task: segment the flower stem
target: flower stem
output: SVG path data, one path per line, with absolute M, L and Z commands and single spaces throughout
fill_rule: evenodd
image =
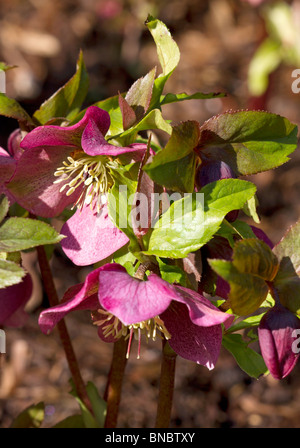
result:
M 79 397 L 90 411 L 93 412 L 91 404 L 87 394 L 83 379 L 81 375 L 77 359 L 74 351 L 69 333 L 64 320 L 62 319 L 57 325 L 60 338 L 66 357 L 72 377 L 75 387 Z M 37 248 L 38 259 L 44 287 L 51 307 L 59 304 L 59 300 L 55 286 L 51 270 L 45 250 L 43 245 Z
M 108 382 L 104 396 L 104 399 L 107 403 L 107 409 L 106 418 L 104 426 L 106 428 L 115 428 L 117 424 L 118 415 L 121 396 L 123 379 L 127 360 L 126 356 L 127 352 L 127 342 L 124 337 L 123 337 L 114 343 L 113 356 L 112 362 L 108 378 Z
M 172 406 L 173 402 L 173 397 L 175 377 L 175 373 L 176 361 L 177 354 L 173 351 L 166 340 L 163 340 L 162 357 L 161 372 L 160 381 L 160 385 L 157 410 L 156 422 L 155 427 L 158 428 L 168 428 L 170 423 Z

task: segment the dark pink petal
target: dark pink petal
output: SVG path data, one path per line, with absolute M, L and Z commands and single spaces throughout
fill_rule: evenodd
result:
M 61 241 L 62 248 L 69 259 L 79 266 L 92 264 L 106 258 L 128 243 L 129 239 L 123 232 L 114 226 L 108 215 L 107 206 L 104 204 L 99 214 L 89 206 L 84 206 L 82 210 L 78 209 L 72 217 L 66 222 L 62 228 L 61 233 L 67 237 Z
M 217 325 L 222 323 L 226 324 L 226 328 L 231 325 L 234 319 L 234 316 L 223 312 L 216 307 L 206 298 L 195 291 L 185 288 L 181 286 L 176 286 L 175 288 L 178 293 L 176 300 L 186 305 L 189 311 L 189 315 L 190 319 L 195 325 L 204 327 L 208 327 Z
M 172 299 L 176 298 L 176 291 L 170 284 L 154 274 L 149 275 L 147 282 L 132 277 L 126 272 L 107 272 L 104 270 L 99 273 L 99 301 L 102 307 L 119 318 L 124 325 L 128 325 L 150 319 L 162 313 L 169 305 Z
M 40 315 L 39 320 L 39 324 L 42 332 L 46 334 L 50 333 L 59 321 L 65 317 L 69 312 L 79 310 L 89 310 L 93 311 L 99 309 L 98 293 L 99 275 L 100 271 L 104 269 L 109 272 L 122 271 L 126 269 L 121 266 L 114 264 L 108 264 L 99 268 L 98 268 L 87 275 L 84 283 L 78 284 L 68 289 L 59 305 L 55 306 L 43 311 Z
M 256 237 L 263 241 L 272 249 L 273 249 L 274 245 L 269 238 L 262 229 L 258 228 L 254 226 L 250 226 L 252 230 Z
M 30 149 L 42 146 L 71 146 L 80 147 L 80 139 L 85 128 L 91 119 L 98 129 L 105 135 L 109 128 L 110 124 L 110 118 L 108 112 L 105 111 L 95 106 L 91 106 L 87 109 L 83 118 L 77 123 L 75 125 L 63 127 L 54 125 L 39 126 L 25 136 L 21 143 L 21 148 L 26 149 Z
M 138 160 L 142 157 L 148 146 L 144 144 L 133 144 L 126 147 L 121 147 L 113 145 L 108 143 L 94 121 L 90 120 L 83 132 L 81 142 L 81 146 L 85 153 L 92 156 L 100 155 L 115 156 L 120 156 L 121 154 L 137 152 Z
M 215 160 L 203 160 L 196 175 L 196 182 L 199 188 L 200 188 L 212 182 L 223 179 L 236 178 L 237 176 L 229 165 L 223 161 Z
M 0 186 L 9 181 L 12 176 L 13 175 L 15 170 L 16 164 L 15 160 L 2 148 L 0 146 Z
M 230 286 L 222 277 L 218 276 L 217 277 L 216 286 L 215 295 L 222 298 L 226 300 L 227 299 L 230 292 Z
M 30 275 L 27 273 L 22 282 L 15 285 L 10 286 L 6 288 L 0 289 L 0 325 L 3 325 L 11 327 L 19 327 L 25 324 L 28 317 L 28 314 L 24 311 L 24 307 L 30 298 L 32 293 L 32 281 Z
M 14 177 L 6 187 L 20 205 L 32 213 L 44 217 L 51 217 L 56 216 L 62 212 L 68 205 L 75 203 L 81 192 L 80 188 L 76 189 L 72 195 L 68 196 L 64 193 L 59 191 L 63 183 L 53 184 L 57 178 L 54 174 L 58 167 L 62 166 L 62 162 L 66 160 L 72 150 L 72 148 L 62 146 L 55 147 L 27 149 L 23 154 L 18 163 Z
M 40 315 L 39 320 L 39 324 L 42 332 L 46 334 L 50 333 L 58 322 L 71 311 L 82 310 L 95 310 L 99 309 L 98 292 L 99 272 L 105 267 L 100 267 L 87 275 L 84 283 L 78 284 L 68 289 L 64 295 L 62 302 L 58 305 L 45 310 Z M 113 265 L 106 265 L 106 271 L 121 269 Z
M 293 342 L 297 342 L 296 338 L 299 334 L 295 334 L 294 331 L 300 329 L 300 320 L 292 313 L 281 305 L 276 305 L 266 313 L 263 317 L 258 328 L 259 342 L 263 358 L 272 376 L 277 379 L 281 379 L 287 376 L 294 368 L 299 357 L 299 351 L 294 350 Z
M 172 302 L 169 308 L 164 313 L 160 315 L 168 331 L 170 332 L 171 336 L 169 343 L 173 350 L 181 357 L 205 366 L 209 369 L 213 369 L 217 361 L 220 351 L 222 336 L 222 330 L 221 325 L 216 325 L 209 327 L 198 326 L 191 322 L 187 306 L 180 303 Z

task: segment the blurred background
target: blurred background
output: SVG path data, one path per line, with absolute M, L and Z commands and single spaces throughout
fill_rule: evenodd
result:
M 167 93 L 226 92 L 227 98 L 180 103 L 163 107 L 164 116 L 174 122 L 192 119 L 201 123 L 212 116 L 228 109 L 261 109 L 280 114 L 300 125 L 300 93 L 292 89 L 292 84 L 300 86 L 293 74 L 294 69 L 300 69 L 300 1 L 192 0 L 149 1 L 141 0 L 0 0 L 0 61 L 16 67 L 6 73 L 6 93 L 17 100 L 31 114 L 74 74 L 79 49 L 83 50 L 84 59 L 90 76 L 90 90 L 85 106 L 127 90 L 137 78 L 144 75 L 158 63 L 155 45 L 144 23 L 149 14 L 160 19 L 168 26 L 181 52 L 180 63 L 167 84 Z M 171 426 L 175 428 L 220 427 L 300 427 L 300 366 L 296 367 L 289 377 L 279 382 L 270 377 L 253 380 L 242 372 L 228 353 L 223 350 L 216 368 L 212 371 L 178 358 L 173 411 Z M 24 261 L 34 278 L 35 292 L 29 304 L 30 319 L 24 329 L 7 329 L 7 354 L 2 359 L 2 375 L 0 381 L 0 422 L 2 427 L 8 427 L 15 416 L 27 406 L 44 400 L 46 407 L 45 427 L 50 427 L 78 409 L 75 401 L 68 393 L 69 372 L 55 331 L 50 338 L 41 334 L 36 321 L 45 301 L 39 278 L 35 252 L 29 252 Z M 262 219 L 260 226 L 276 244 L 288 227 L 300 218 L 300 156 L 297 150 L 289 162 L 278 169 L 251 177 L 258 187 L 259 213 Z M 135 359 L 134 347 L 127 367 L 119 423 L 120 427 L 154 427 L 159 374 L 160 346 L 158 342 L 143 346 L 141 362 Z M 103 394 L 113 347 L 100 341 L 87 313 L 79 313 L 68 317 L 67 322 L 85 380 L 94 382 Z M 83 280 L 89 268 L 80 269 L 71 265 L 57 249 L 51 263 L 60 297 L 67 287 Z M 14 120 L 0 117 L 0 146 L 6 148 L 7 136 L 18 126 Z

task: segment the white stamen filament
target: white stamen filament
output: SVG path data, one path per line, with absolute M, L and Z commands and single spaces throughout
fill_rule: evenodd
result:
M 57 184 L 64 182 L 64 183 L 60 189 L 60 193 L 66 191 L 65 195 L 69 196 L 75 192 L 77 188 L 81 186 L 82 191 L 79 197 L 73 206 L 72 209 L 77 205 L 81 210 L 84 205 L 92 205 L 94 203 L 94 199 L 97 199 L 97 212 L 100 212 L 102 200 L 101 197 L 108 191 L 111 186 L 111 179 L 107 171 L 107 167 L 115 167 L 116 162 L 110 162 L 106 156 L 89 156 L 85 154 L 82 157 L 74 158 L 70 156 L 67 157 L 68 162 L 64 161 L 62 166 L 57 169 L 54 174 L 58 179 L 53 182 Z

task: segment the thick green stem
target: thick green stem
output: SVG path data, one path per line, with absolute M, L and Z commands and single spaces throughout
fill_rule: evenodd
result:
M 127 361 L 126 355 L 127 353 L 127 342 L 123 337 L 114 343 L 113 357 L 109 374 L 108 381 L 105 393 L 104 398 L 107 403 L 107 409 L 106 418 L 104 426 L 106 428 L 114 428 L 117 426 L 117 422 L 122 389 L 123 379 Z
M 92 412 L 92 408 L 86 390 L 83 379 L 81 375 L 77 359 L 73 347 L 69 333 L 64 320 L 62 319 L 57 325 L 60 338 L 66 357 L 72 377 L 77 393 L 88 409 Z M 51 306 L 55 306 L 59 304 L 59 300 L 53 279 L 51 270 L 45 250 L 43 246 L 37 247 L 38 258 L 43 284 L 44 288 Z
M 168 428 L 170 423 L 174 389 L 175 376 L 176 360 L 177 356 L 175 352 L 171 349 L 167 341 L 163 340 L 162 357 L 161 372 L 160 381 L 160 385 L 158 401 L 156 421 L 155 428 Z

